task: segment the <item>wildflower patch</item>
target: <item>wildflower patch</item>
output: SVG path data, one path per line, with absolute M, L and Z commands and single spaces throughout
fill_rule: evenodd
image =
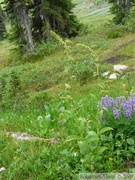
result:
M 125 117 L 129 119 L 131 119 L 132 118 L 134 113 L 135 113 L 135 98 L 134 94 L 131 94 L 129 98 L 127 100 L 124 96 L 122 97 L 116 97 L 115 99 L 112 97 L 107 96 L 107 95 L 101 98 L 101 100 L 99 106 L 102 110 L 102 117 L 101 121 L 102 120 L 104 119 L 104 115 L 105 111 L 106 110 L 110 111 L 112 113 L 114 118 L 117 119 L 121 119 L 119 118 Z

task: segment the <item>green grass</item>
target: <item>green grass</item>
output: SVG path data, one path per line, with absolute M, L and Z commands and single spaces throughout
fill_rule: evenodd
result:
M 122 36 L 114 39 L 107 38 L 110 32 L 117 30 L 117 27 L 110 27 L 105 24 L 113 17 L 109 14 L 95 14 L 85 17 L 81 17 L 87 13 L 86 9 L 76 13 L 81 21 L 88 26 L 86 31 L 86 28 L 75 38 L 70 39 L 70 47 L 66 55 L 64 48 L 60 44 L 56 42 L 52 45 L 42 45 L 34 55 L 30 56 L 28 55 L 24 58 L 16 57 L 12 50 L 13 45 L 6 41 L 0 42 L 0 72 L 1 84 L 5 89 L 0 92 L 2 96 L 1 102 L 2 104 L 0 111 L 0 168 L 5 166 L 6 170 L 0 173 L 0 179 L 5 180 L 21 180 L 25 179 L 32 180 L 38 179 L 42 180 L 47 179 L 63 179 L 67 180 L 70 179 L 77 180 L 79 172 L 132 172 L 134 167 L 123 164 L 128 160 L 134 162 L 134 145 L 131 145 L 127 148 L 125 144 L 128 135 L 125 135 L 125 141 L 121 139 L 121 135 L 111 137 L 111 134 L 103 134 L 102 138 L 99 135 L 99 142 L 93 147 L 97 146 L 94 153 L 91 143 L 85 147 L 85 141 L 90 131 L 98 133 L 101 128 L 102 124 L 100 123 L 101 113 L 98 107 L 99 102 L 101 98 L 106 95 L 114 97 L 121 96 L 129 97 L 130 93 L 135 93 L 135 71 L 126 73 L 116 81 L 113 81 L 99 77 L 89 76 L 85 75 L 86 81 L 81 82 L 70 73 L 69 68 L 73 61 L 88 60 L 94 55 L 88 50 L 76 44 L 82 44 L 91 47 L 101 63 L 101 68 L 107 70 L 113 67 L 108 64 L 104 65 L 104 61 L 112 57 L 125 56 L 132 56 L 128 59 L 120 59 L 120 64 L 126 64 L 130 66 L 135 66 L 134 56 L 134 34 L 127 32 L 121 28 Z M 27 132 L 28 134 L 43 138 L 54 138 L 55 141 L 53 145 L 48 141 L 20 141 L 7 136 L 6 132 Z M 75 135 L 82 140 L 76 141 L 67 142 L 66 139 L 71 135 Z M 102 156 L 98 150 L 102 146 L 106 146 L 109 148 Z M 99 7 L 100 3 L 89 10 L 92 11 Z M 80 68 L 84 63 L 78 64 L 78 73 Z M 110 141 L 104 141 L 106 137 L 110 137 Z M 20 89 L 15 86 L 19 81 Z M 82 1 L 77 5 L 82 7 Z M 3 82 L 3 76 L 7 80 Z M 73 60 L 69 59 L 73 56 Z M 6 88 L 4 84 L 6 81 Z M 114 121 L 117 119 L 111 119 Z M 126 147 L 123 149 L 120 147 Z
M 0 44 L 0 49 L 1 47 L 0 54 L 0 65 L 1 63 L 0 69 L 7 65 L 7 61 L 10 53 L 10 49 L 14 46 L 10 44 L 12 43 L 10 43 L 6 40 L 3 41 L 1 41 Z

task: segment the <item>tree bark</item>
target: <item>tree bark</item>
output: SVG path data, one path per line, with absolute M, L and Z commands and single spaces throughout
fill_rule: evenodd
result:
M 119 4 L 120 12 L 122 11 L 122 0 L 119 0 Z
M 130 15 L 131 4 L 131 0 L 127 0 L 127 10 Z
M 30 51 L 34 51 L 34 46 L 32 37 L 32 33 L 31 31 L 29 19 L 28 15 L 28 11 L 25 5 L 21 4 L 17 4 L 19 5 L 16 5 L 15 9 L 16 11 L 16 15 L 18 20 L 18 24 L 21 24 L 19 25 L 23 24 L 26 31 L 27 36 L 27 40 L 28 46 Z

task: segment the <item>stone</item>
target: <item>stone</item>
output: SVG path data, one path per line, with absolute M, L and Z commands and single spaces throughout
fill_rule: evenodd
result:
M 102 73 L 102 77 L 106 77 L 107 78 L 109 74 L 109 71 Z
M 114 72 L 117 72 L 121 74 L 122 73 L 129 69 L 129 67 L 125 65 L 114 65 Z
M 108 79 L 112 79 L 113 81 L 113 79 L 117 79 L 119 75 L 120 74 L 114 73 L 110 75 Z

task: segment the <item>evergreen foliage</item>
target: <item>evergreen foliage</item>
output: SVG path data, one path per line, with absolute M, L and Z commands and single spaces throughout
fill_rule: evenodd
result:
M 125 23 L 125 19 L 129 16 L 131 11 L 131 7 L 134 5 L 135 1 L 135 0 L 108 0 L 109 3 L 113 3 L 112 8 L 111 6 L 111 11 L 115 16 L 113 19 L 114 23 L 117 24 L 123 24 Z
M 50 0 L 44 2 L 40 0 L 34 0 L 34 2 L 30 7 L 32 14 L 32 26 L 34 38 L 39 39 L 51 39 L 50 29 L 51 30 L 52 30 L 64 37 L 69 37 L 77 35 L 80 27 L 80 25 L 77 20 L 75 16 L 72 11 L 72 10 L 74 6 L 70 0 L 63 1 L 61 0 L 58 1 Z
M 52 30 L 59 34 L 60 36 L 65 37 L 73 37 L 77 35 L 79 30 L 81 26 L 73 12 L 74 5 L 71 0 L 65 0 L 67 1 L 59 0 L 58 1 L 50 0 L 45 1 L 39 0 L 18 0 L 20 1 L 12 0 L 5 0 L 5 9 L 11 21 L 12 27 L 12 34 L 11 38 L 17 42 L 15 43 L 21 46 L 21 47 L 25 47 L 25 49 L 30 49 L 29 36 L 28 30 L 31 32 L 32 36 L 31 41 L 34 40 L 34 42 L 40 42 L 43 40 L 48 41 L 46 40 L 51 40 L 51 35 L 50 31 Z M 26 9 L 28 15 L 26 18 L 23 13 L 23 9 Z M 27 31 L 25 22 L 27 18 L 27 24 L 30 24 L 28 29 Z

